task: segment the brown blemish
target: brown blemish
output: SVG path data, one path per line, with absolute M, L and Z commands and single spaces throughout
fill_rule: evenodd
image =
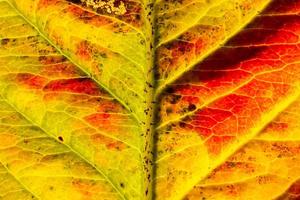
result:
M 59 141 L 63 142 L 64 140 L 62 136 L 60 136 L 58 137 Z
M 3 45 L 7 45 L 9 43 L 10 39 L 6 38 L 5 38 L 1 40 L 1 44 Z

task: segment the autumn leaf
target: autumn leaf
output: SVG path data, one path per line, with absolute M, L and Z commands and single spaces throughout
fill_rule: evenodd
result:
M 154 199 L 162 200 L 195 199 L 229 200 L 234 199 L 260 200 L 273 199 L 298 199 L 300 195 L 300 134 L 299 114 L 300 96 L 300 0 L 294 0 L 155 0 L 0 0 L 0 198 L 6 200 L 48 199 L 71 200 L 127 199 L 131 200 Z

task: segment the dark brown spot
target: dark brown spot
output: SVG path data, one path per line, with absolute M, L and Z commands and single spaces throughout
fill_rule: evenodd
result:
M 189 112 L 190 111 L 194 111 L 196 108 L 197 107 L 193 104 L 190 104 L 188 107 Z
M 64 140 L 62 136 L 59 136 L 58 138 L 62 143 Z
M 11 41 L 7 38 L 5 38 L 1 40 L 1 44 L 4 45 L 8 44 L 9 41 Z

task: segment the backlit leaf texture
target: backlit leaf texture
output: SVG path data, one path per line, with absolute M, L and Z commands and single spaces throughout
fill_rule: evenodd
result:
M 133 200 L 160 199 L 164 200 L 195 199 L 220 200 L 235 199 L 258 200 L 274 199 L 287 200 L 300 198 L 300 109 L 300 0 L 294 0 L 114 0 L 0 0 L 0 199 L 9 200 L 45 199 L 80 200 L 124 199 Z

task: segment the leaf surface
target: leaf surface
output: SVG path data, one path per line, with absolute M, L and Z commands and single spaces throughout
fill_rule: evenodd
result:
M 212 0 L 208 1 L 132 0 L 0 0 L 0 195 L 2 199 L 66 199 L 85 200 L 102 199 L 221 199 L 299 199 L 300 154 L 299 131 L 300 77 L 300 51 L 299 46 L 300 24 L 300 0 Z

